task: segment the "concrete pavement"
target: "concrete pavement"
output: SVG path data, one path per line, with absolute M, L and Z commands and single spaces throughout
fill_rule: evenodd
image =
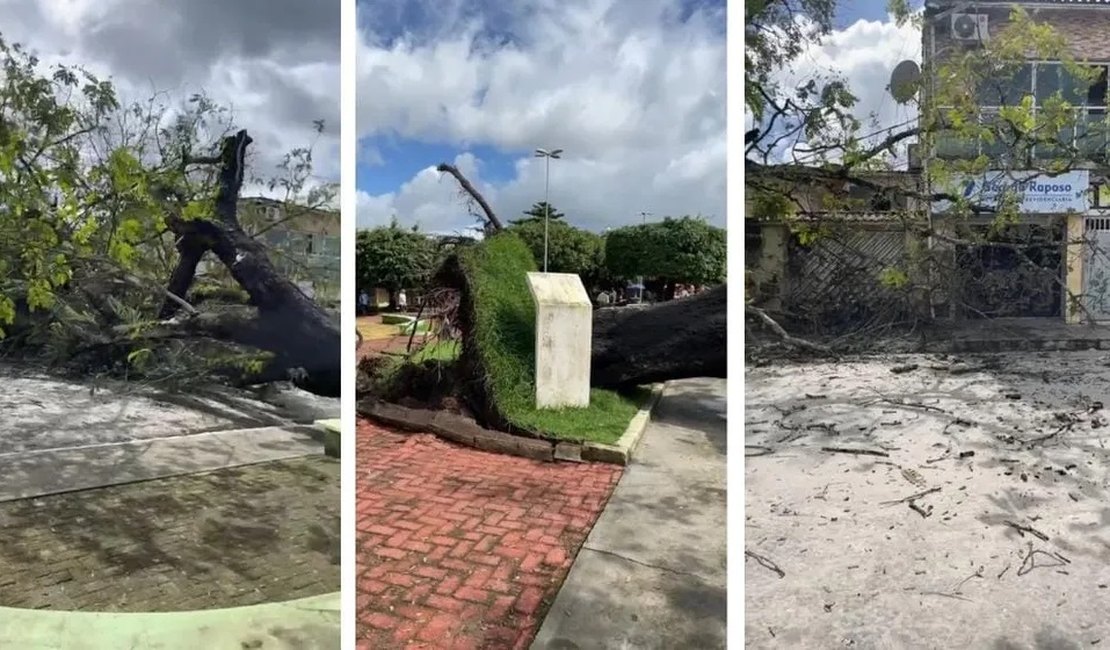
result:
M 238 429 L 126 442 L 0 454 L 0 474 L 7 479 L 0 485 L 0 502 L 95 488 L 319 454 L 323 451 L 323 433 L 310 426 L 272 426 L 249 429 Z
M 0 364 L 0 414 L 0 474 L 8 478 L 0 489 L 0 502 L 317 454 L 323 450 L 323 433 L 307 423 L 338 413 L 339 400 L 320 398 L 288 386 L 274 385 L 253 392 L 216 386 L 180 392 L 164 390 L 138 382 L 106 380 L 80 383 Z
M 117 613 L 45 611 L 26 609 L 0 608 L 0 647 L 69 650 L 113 650 L 121 648 L 144 648 L 152 650 L 192 650 L 196 648 L 258 648 L 278 650 L 336 650 L 340 649 L 340 595 L 336 593 L 288 602 L 236 608 L 174 613 Z
M 699 379 L 669 383 L 637 452 L 574 563 L 532 646 L 533 650 L 579 650 L 700 648 L 706 650 L 725 647 L 727 534 L 726 527 L 726 381 Z
M 34 371 L 25 371 L 13 366 L 0 364 L 0 415 L 0 455 L 43 450 L 128 442 L 215 431 L 309 423 L 339 413 L 339 400 L 320 398 L 290 387 L 271 387 L 263 391 L 245 391 L 216 386 L 205 388 L 191 387 L 188 392 L 162 390 L 142 383 L 107 380 L 89 381 L 69 381 Z

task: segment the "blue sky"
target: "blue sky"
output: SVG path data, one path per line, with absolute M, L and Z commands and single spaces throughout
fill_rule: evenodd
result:
M 841 29 L 846 28 L 860 20 L 875 21 L 885 21 L 887 17 L 887 3 L 883 0 L 840 0 L 837 9 L 836 26 Z M 920 8 L 923 4 L 923 0 L 911 0 L 911 7 Z
M 897 104 L 887 90 L 891 70 L 904 59 L 920 60 L 920 31 L 911 25 L 896 26 L 889 19 L 886 0 L 841 0 L 834 24 L 836 28 L 819 46 L 807 48 L 787 69 L 781 70 L 777 78 L 786 87 L 798 85 L 818 76 L 827 78 L 832 74 L 845 79 L 857 100 L 855 115 L 865 124 L 865 133 L 876 133 L 880 138 L 885 128 L 906 124 L 916 119 L 916 107 L 912 104 Z M 790 160 L 789 149 L 794 143 L 788 143 L 779 154 Z M 920 8 L 923 0 L 911 0 L 911 7 Z M 805 142 L 795 143 L 804 146 Z
M 632 222 L 641 210 L 659 214 L 700 214 L 719 224 L 724 222 L 725 137 L 724 0 L 521 0 L 513 3 L 454 0 L 417 0 L 401 3 L 359 3 L 359 158 L 357 170 L 360 228 L 388 222 L 391 217 L 433 231 L 458 231 L 474 223 L 453 182 L 428 170 L 441 161 L 454 163 L 475 183 L 503 218 L 511 218 L 543 196 L 542 167 L 530 156 L 534 147 L 565 148 L 565 158 L 551 165 L 551 201 L 576 224 L 596 231 Z

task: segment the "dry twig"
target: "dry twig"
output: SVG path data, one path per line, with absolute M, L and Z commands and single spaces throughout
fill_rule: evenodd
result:
M 769 559 L 763 556 L 748 550 L 745 550 L 745 556 L 754 559 L 762 566 L 778 574 L 779 578 L 785 578 L 785 572 L 775 563 Z
M 1049 537 L 1046 535 L 1029 526 L 1021 525 L 1011 521 L 1007 520 L 1002 523 L 1014 529 L 1018 532 L 1019 536 L 1023 537 L 1026 532 L 1044 541 L 1048 541 Z
M 868 455 L 884 457 L 889 457 L 888 453 L 884 451 L 865 449 L 857 449 L 837 447 L 822 447 L 821 450 L 826 452 L 835 453 L 842 453 L 860 455 Z
M 881 502 L 881 505 L 894 505 L 916 501 L 916 500 L 933 493 L 941 491 L 941 486 L 937 486 L 901 499 L 890 501 Z

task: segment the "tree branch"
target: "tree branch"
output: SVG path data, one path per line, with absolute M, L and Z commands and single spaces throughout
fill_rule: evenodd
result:
M 502 224 L 495 214 L 491 207 L 485 199 L 469 181 L 462 174 L 455 166 L 447 163 L 442 163 L 437 166 L 437 171 L 450 174 L 469 195 L 479 204 L 485 215 L 487 226 L 494 231 L 499 231 L 503 229 Z

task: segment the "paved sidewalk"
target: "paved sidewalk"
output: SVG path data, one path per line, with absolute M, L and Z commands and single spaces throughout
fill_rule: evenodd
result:
M 582 650 L 695 648 L 705 650 L 725 647 L 726 599 L 726 382 L 701 379 L 669 383 L 639 448 L 571 569 L 532 646 L 536 650 Z
M 107 613 L 42 611 L 33 609 L 0 608 L 0 648 L 34 648 L 44 650 L 117 650 L 121 648 L 141 648 L 145 650 L 194 650 L 198 648 L 262 648 L 268 650 L 337 650 L 341 647 L 340 628 L 340 594 L 331 594 L 284 602 L 234 608 L 174 613 Z
M 83 382 L 66 380 L 0 362 L 0 416 L 0 454 L 26 453 L 47 450 L 158 439 L 171 435 L 186 435 L 204 432 L 310 423 L 338 412 L 339 400 L 322 398 L 288 387 L 272 387 L 262 393 L 216 386 L 191 388 L 187 393 L 155 389 L 138 382 L 130 383 L 109 379 Z
M 398 648 L 519 649 L 528 647 L 539 621 L 621 473 L 620 467 L 596 464 L 554 464 L 489 453 L 451 444 L 429 435 L 400 435 L 364 421 L 359 423 L 357 434 L 357 629 L 359 648 L 382 650 Z
M 273 461 L 319 455 L 323 449 L 322 433 L 313 427 L 291 425 L 168 436 L 163 438 L 86 446 L 0 454 L 0 475 L 6 478 L 0 485 L 0 502 L 103 487 Z
M 36 609 L 127 612 L 176 611 L 261 604 L 329 593 L 339 589 L 340 503 L 340 463 L 319 455 L 310 457 L 4 503 L 0 504 L 0 607 Z

